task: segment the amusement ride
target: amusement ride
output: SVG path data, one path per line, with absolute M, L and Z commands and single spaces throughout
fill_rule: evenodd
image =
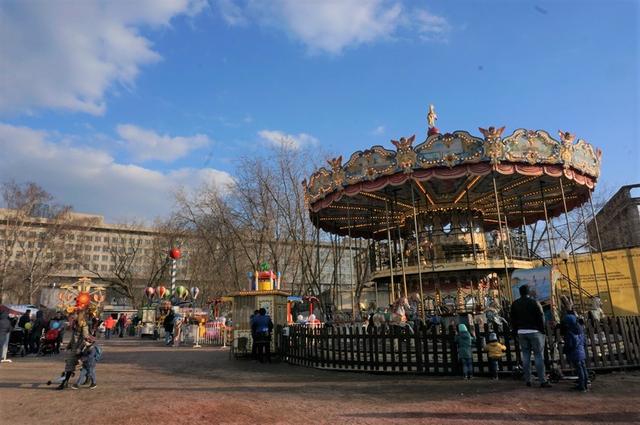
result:
M 481 314 L 489 310 L 500 310 L 513 300 L 512 285 L 522 283 L 523 277 L 513 273 L 545 267 L 553 276 L 545 277 L 548 307 L 555 308 L 562 292 L 572 297 L 583 310 L 593 296 L 581 286 L 579 273 L 575 281 L 559 268 L 559 256 L 551 240 L 553 227 L 549 225 L 552 219 L 567 214 L 573 209 L 590 202 L 600 171 L 601 151 L 569 132 L 559 131 L 557 141 L 547 131 L 518 129 L 505 136 L 505 127 L 479 128 L 480 137 L 465 131 L 442 132 L 434 125 L 437 117 L 431 104 L 427 118 L 429 127 L 425 140 L 417 144 L 415 135 L 392 141 L 394 151 L 378 145 L 354 153 L 344 163 L 341 156 L 328 161 L 329 166 L 318 169 L 303 184 L 311 221 L 318 228 L 330 234 L 346 237 L 349 242 L 357 238 L 364 238 L 367 248 L 361 260 L 366 262 L 380 298 L 379 304 L 394 303 L 400 298 L 418 300 L 420 316 L 434 315 Z M 528 244 L 526 226 L 541 220 L 549 227 L 545 259 L 531 251 Z M 575 254 L 570 226 L 567 220 L 571 256 Z

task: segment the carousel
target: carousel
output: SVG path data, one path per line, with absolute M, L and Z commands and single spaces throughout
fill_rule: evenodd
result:
M 505 135 L 505 127 L 479 128 L 480 136 L 464 131 L 442 132 L 434 125 L 437 117 L 431 104 L 428 116 L 429 128 L 425 139 L 417 144 L 415 135 L 391 141 L 394 150 L 378 145 L 352 154 L 346 162 L 339 157 L 328 161 L 329 167 L 319 169 L 303 182 L 311 221 L 320 230 L 349 239 L 364 238 L 366 249 L 356 260 L 365 262 L 380 298 L 379 304 L 391 304 L 402 298 L 420 300 L 418 310 L 422 318 L 431 314 L 451 315 L 477 313 L 500 309 L 513 299 L 512 284 L 522 282 L 522 271 L 516 281 L 512 283 L 513 272 L 547 267 L 559 276 L 558 286 L 550 291 L 548 304 L 556 304 L 560 292 L 565 292 L 583 306 L 591 295 L 559 269 L 555 249 L 549 238 L 547 255 L 540 256 L 529 250 L 526 226 L 541 220 L 546 223 L 590 201 L 600 171 L 601 151 L 570 133 L 559 130 L 559 141 L 543 130 L 518 129 Z M 569 229 L 569 242 L 573 254 L 574 248 Z

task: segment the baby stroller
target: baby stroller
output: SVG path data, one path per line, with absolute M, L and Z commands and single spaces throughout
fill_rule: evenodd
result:
M 8 347 L 8 351 L 10 355 L 15 356 L 18 354 L 23 357 L 26 353 L 24 345 L 24 331 L 19 328 L 11 330 L 10 337 Z
M 57 342 L 59 335 L 59 329 L 50 329 L 41 339 L 40 343 L 40 347 L 38 355 L 43 355 L 57 353 L 59 352 L 57 348 Z

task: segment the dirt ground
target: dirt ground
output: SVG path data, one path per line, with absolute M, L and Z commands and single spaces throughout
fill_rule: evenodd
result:
M 97 368 L 98 388 L 56 391 L 45 383 L 63 370 L 63 356 L 17 358 L 13 363 L 0 365 L 0 423 L 5 424 L 144 424 L 161 423 L 184 424 L 190 423 L 231 424 L 418 424 L 507 424 L 515 421 L 536 424 L 640 424 L 640 372 L 614 373 L 598 376 L 591 392 L 584 394 L 570 391 L 571 382 L 562 382 L 549 389 L 527 388 L 521 382 L 505 379 L 496 382 L 481 378 L 466 382 L 460 379 L 404 375 L 377 375 L 347 372 L 331 372 L 292 366 L 282 363 L 262 364 L 248 360 L 229 360 L 228 350 L 221 348 L 167 348 L 157 341 L 117 340 L 103 341 L 104 355 Z

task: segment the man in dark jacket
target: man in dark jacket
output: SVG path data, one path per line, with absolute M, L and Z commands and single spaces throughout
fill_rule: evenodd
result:
M 36 318 L 33 323 L 32 326 L 30 338 L 30 348 L 32 353 L 39 353 L 40 346 L 40 342 L 42 335 L 43 331 L 46 326 L 46 320 L 44 319 L 44 315 L 42 311 L 38 311 L 36 314 Z
M 519 286 L 520 298 L 512 303 L 511 310 L 511 323 L 512 329 L 517 335 L 521 351 L 524 373 L 525 382 L 527 386 L 531 386 L 531 351 L 533 351 L 534 355 L 536 369 L 541 387 L 551 387 L 545 377 L 545 369 L 543 353 L 545 343 L 544 322 L 544 315 L 542 307 L 538 302 L 529 295 L 529 287 L 526 285 Z
M 31 331 L 30 325 L 31 319 L 31 310 L 27 309 L 23 315 L 20 318 L 18 322 L 18 327 L 23 329 L 23 344 L 25 353 L 29 354 L 31 351 L 31 335 L 30 331 Z
M 269 315 L 266 314 L 266 309 L 262 308 L 259 311 L 259 315 L 254 316 L 251 326 L 252 335 L 256 335 L 254 342 L 257 347 L 257 355 L 258 359 L 261 363 L 264 362 L 264 358 L 266 355 L 266 360 L 270 363 L 270 354 L 271 334 L 273 327 L 273 323 Z
M 163 324 L 165 331 L 165 345 L 171 345 L 173 342 L 173 333 L 174 327 L 175 315 L 172 309 L 170 309 L 167 315 L 164 319 Z
M 10 337 L 10 333 L 12 328 L 11 323 L 6 312 L 0 312 L 0 362 L 12 362 L 7 357 L 8 345 Z

